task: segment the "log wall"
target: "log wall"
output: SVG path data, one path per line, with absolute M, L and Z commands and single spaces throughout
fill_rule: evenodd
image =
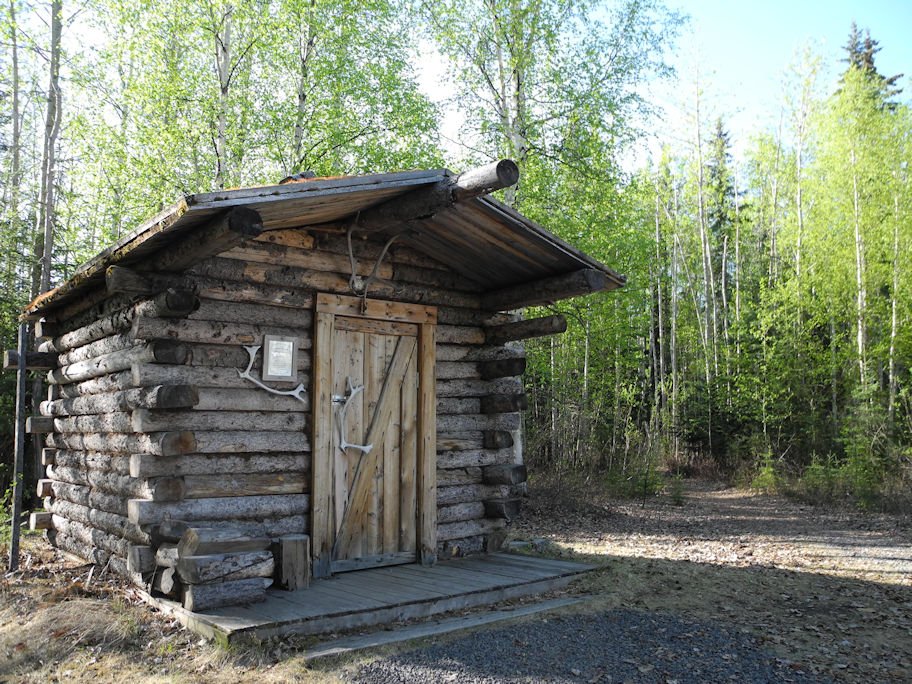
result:
M 176 518 L 203 527 L 227 520 L 236 529 L 254 528 L 274 537 L 308 531 L 310 470 L 310 381 L 313 305 L 316 292 L 350 294 L 345 236 L 297 231 L 272 232 L 193 265 L 182 275 L 149 274 L 141 280 L 157 290 L 140 295 L 124 291 L 124 271 L 109 279 L 109 289 L 87 299 L 91 306 L 70 308 L 48 326 L 56 336 L 44 340 L 39 350 L 56 354 L 59 366 L 48 373 L 49 393 L 41 413 L 53 419 L 53 432 L 46 437 L 47 490 L 56 541 L 67 550 L 126 571 L 128 545 L 148 545 L 158 523 Z M 482 311 L 475 285 L 423 255 L 395 246 L 383 261 L 369 297 L 438 306 L 437 350 L 438 552 L 440 558 L 489 548 L 505 521 L 486 517 L 484 500 L 512 498 L 517 487 L 485 481 L 485 469 L 516 462 L 511 434 L 520 428 L 522 351 L 506 343 L 489 344 L 485 329 L 514 321 L 512 316 Z M 297 380 L 309 389 L 299 399 L 265 392 L 237 374 L 249 361 L 244 345 L 261 344 L 265 333 L 298 337 Z M 359 274 L 368 275 L 383 244 L 358 240 L 355 245 Z M 263 353 L 259 353 L 252 369 L 259 378 Z M 296 383 L 268 383 L 279 389 L 292 389 Z

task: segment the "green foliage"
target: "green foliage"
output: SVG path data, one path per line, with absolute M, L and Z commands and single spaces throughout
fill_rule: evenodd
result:
M 782 488 L 782 479 L 777 469 L 776 464 L 771 453 L 767 452 L 761 460 L 756 474 L 751 483 L 751 488 L 766 493 L 777 493 Z

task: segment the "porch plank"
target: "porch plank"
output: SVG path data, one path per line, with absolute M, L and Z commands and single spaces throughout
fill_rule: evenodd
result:
M 208 638 L 215 638 L 229 643 L 288 634 L 316 634 L 360 628 L 401 620 L 427 617 L 445 612 L 487 605 L 524 596 L 532 596 L 563 587 L 594 566 L 573 562 L 498 553 L 465 559 L 442 561 L 431 567 L 416 564 L 385 567 L 344 574 L 331 579 L 314 580 L 309 589 L 294 591 L 269 590 L 266 601 L 248 606 L 234 606 L 196 614 L 185 610 L 175 602 L 147 596 L 147 600 L 175 617 L 190 629 Z

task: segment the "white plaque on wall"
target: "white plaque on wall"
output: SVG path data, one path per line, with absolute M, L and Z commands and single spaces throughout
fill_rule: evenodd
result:
M 271 335 L 266 335 L 264 342 L 264 354 L 262 378 L 266 381 L 295 381 L 297 376 L 296 363 L 298 340 L 294 337 Z

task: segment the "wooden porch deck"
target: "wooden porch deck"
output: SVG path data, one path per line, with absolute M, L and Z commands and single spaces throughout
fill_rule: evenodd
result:
M 341 574 L 329 579 L 314 581 L 309 589 L 297 591 L 270 590 L 266 601 L 243 607 L 234 606 L 193 614 L 174 601 L 145 595 L 149 602 L 175 617 L 186 627 L 206 637 L 229 643 L 288 634 L 318 634 L 431 616 L 450 611 L 492 604 L 509 599 L 538 594 L 563 587 L 581 574 L 596 567 L 587 564 L 502 553 L 439 562 L 436 566 L 404 565 L 379 568 Z

